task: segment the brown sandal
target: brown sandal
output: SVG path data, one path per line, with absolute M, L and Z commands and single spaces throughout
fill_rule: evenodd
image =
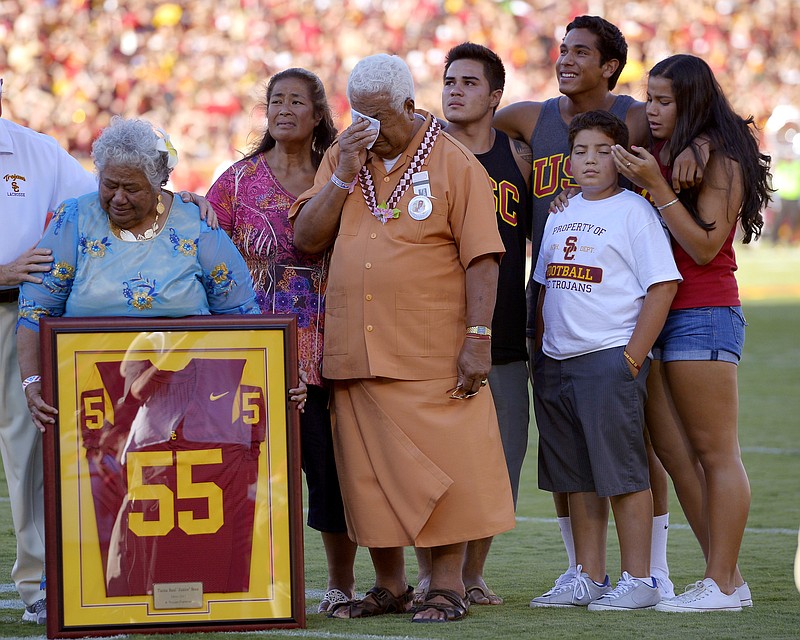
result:
M 477 584 L 466 589 L 467 596 L 470 604 L 479 605 L 490 605 L 494 606 L 503 604 L 503 599 L 487 587 Z M 489 602 L 481 602 L 481 600 L 486 600 Z
M 414 589 L 409 585 L 405 592 L 399 596 L 395 596 L 385 588 L 376 586 L 368 590 L 364 598 L 344 603 L 335 603 L 328 612 L 328 617 L 339 618 L 360 618 L 395 613 L 404 613 L 409 610 L 413 597 Z M 336 615 L 337 612 L 346 608 L 348 615 Z
M 423 611 L 427 609 L 434 609 L 445 614 L 444 619 L 431 619 L 412 617 L 412 622 L 419 623 L 441 623 L 460 620 L 468 614 L 469 604 L 467 597 L 459 595 L 456 591 L 445 589 L 429 589 L 426 595 L 425 602 L 421 605 L 415 608 L 415 614 Z M 430 601 L 435 597 L 440 597 L 446 600 L 449 604 Z

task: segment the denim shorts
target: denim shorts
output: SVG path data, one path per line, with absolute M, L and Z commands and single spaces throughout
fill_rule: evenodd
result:
M 664 362 L 693 360 L 698 361 L 721 361 L 739 364 L 745 340 L 745 328 L 747 324 L 740 306 L 735 307 L 705 307 L 673 310 L 669 312 L 665 325 L 652 350 L 653 358 Z

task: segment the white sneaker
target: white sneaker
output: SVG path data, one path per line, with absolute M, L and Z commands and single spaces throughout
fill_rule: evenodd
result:
M 740 598 L 736 591 L 730 595 L 723 594 L 713 579 L 707 578 L 687 587 L 685 592 L 670 600 L 662 601 L 654 607 L 657 611 L 674 612 L 701 612 L 724 611 L 741 611 L 741 605 Z
M 530 603 L 530 607 L 545 606 L 538 603 L 560 591 L 560 588 L 570 583 L 577 574 L 575 567 L 570 567 L 556 579 L 552 588 L 540 596 L 533 599 Z
M 47 615 L 46 612 L 46 599 L 43 598 L 26 607 L 23 613 L 22 620 L 24 622 L 30 622 L 38 624 L 45 624 Z
M 655 578 L 644 579 L 631 577 L 627 572 L 623 572 L 622 576 L 614 589 L 606 593 L 599 598 L 588 604 L 588 611 L 615 611 L 645 609 L 649 609 L 656 605 L 661 599 L 660 591 Z
M 662 600 L 670 599 L 675 597 L 673 582 L 666 576 L 657 574 L 653 574 L 657 584 Z
M 570 582 L 577 574 L 576 567 L 568 567 L 568 569 L 557 578 L 554 584 L 557 586 Z
M 753 607 L 753 602 L 751 592 L 747 582 L 745 582 L 736 588 L 736 592 L 740 598 L 740 602 L 742 607 Z
M 545 607 L 565 607 L 586 606 L 612 589 L 607 575 L 603 584 L 599 584 L 592 580 L 587 574 L 582 572 L 582 566 L 578 565 L 572 577 L 559 584 L 559 578 L 553 588 L 541 596 L 534 598 L 530 603 L 530 608 Z

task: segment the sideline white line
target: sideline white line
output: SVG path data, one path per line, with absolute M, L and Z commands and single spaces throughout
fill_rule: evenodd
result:
M 259 634 L 268 635 L 287 635 L 308 638 L 324 638 L 350 640 L 430 640 L 407 635 L 401 636 L 394 636 L 374 634 L 364 634 L 328 632 L 313 630 L 270 630 L 258 632 Z
M 799 535 L 797 529 L 777 528 L 765 528 L 747 527 L 744 534 L 788 535 L 795 536 Z M 557 524 L 556 518 L 542 518 L 517 516 L 515 521 L 523 523 L 548 524 Z M 671 523 L 669 526 L 670 529 L 681 530 L 690 530 L 689 524 L 680 523 Z M 613 525 L 613 521 L 609 520 L 609 527 Z
M 800 456 L 800 449 L 773 448 L 769 447 L 742 447 L 742 453 L 751 453 L 773 455 L 779 455 Z

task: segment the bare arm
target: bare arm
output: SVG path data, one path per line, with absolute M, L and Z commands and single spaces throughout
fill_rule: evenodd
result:
M 546 285 L 539 286 L 538 298 L 536 304 L 536 323 L 534 345 L 537 352 L 542 349 L 544 328 L 543 309 L 546 292 Z
M 317 194 L 302 206 L 294 221 L 294 243 L 297 248 L 306 253 L 313 254 L 320 253 L 333 244 L 337 233 L 343 207 L 349 191 L 336 186 L 333 182 L 328 182 Z M 339 136 L 339 152 L 338 163 L 334 174 L 341 182 L 349 184 L 354 180 L 366 160 L 366 147 L 375 137 L 375 130 L 368 131 L 369 121 L 360 118 Z
M 677 193 L 681 190 L 690 188 L 701 183 L 710 155 L 710 140 L 703 136 L 697 136 L 689 146 L 676 156 L 672 173 L 672 187 Z M 698 158 L 694 155 L 697 150 Z
M 22 380 L 34 375 L 41 375 L 39 338 L 39 334 L 28 328 L 20 326 L 17 331 L 17 342 L 19 366 Z M 41 395 L 42 387 L 41 382 L 35 382 L 28 385 L 25 390 L 26 401 L 34 423 L 37 428 L 44 433 L 47 424 L 54 424 L 57 410 L 45 402 Z
M 530 190 L 532 169 L 532 151 L 530 147 L 527 143 L 520 140 L 510 139 L 510 144 L 513 157 L 525 181 L 527 189 Z
M 499 263 L 496 254 L 488 254 L 475 258 L 466 269 L 466 321 L 468 327 L 479 325 L 490 327 L 495 305 Z M 466 337 L 458 358 L 458 384 L 467 394 L 477 392 L 488 375 L 491 365 L 491 340 Z
M 504 132 L 513 139 L 529 143 L 541 110 L 542 103 L 526 101 L 511 104 L 497 111 L 493 119 L 492 126 Z
M 646 112 L 646 103 L 637 101 L 631 105 L 626 114 L 626 124 L 629 130 L 629 147 L 634 146 L 648 146 L 650 141 L 650 134 L 649 125 Z
M 707 231 L 697 224 L 680 201 L 664 208 L 660 213 L 671 234 L 696 263 L 702 265 L 707 264 L 717 255 L 737 220 L 743 197 L 742 177 L 738 164 L 730 159 L 712 153 L 706 168 L 706 175 L 701 187 L 697 207 L 703 222 L 715 224 L 714 228 Z M 655 158 L 643 148 L 634 147 L 633 154 L 616 145 L 612 150 L 618 170 L 634 182 L 648 190 L 656 205 L 663 206 L 673 201 L 677 196 L 671 185 L 663 178 Z
M 663 327 L 671 304 L 678 288 L 678 281 L 668 281 L 651 285 L 646 294 L 636 325 L 626 348 L 629 355 L 641 366 Z M 627 363 L 635 378 L 639 371 L 629 362 Z

